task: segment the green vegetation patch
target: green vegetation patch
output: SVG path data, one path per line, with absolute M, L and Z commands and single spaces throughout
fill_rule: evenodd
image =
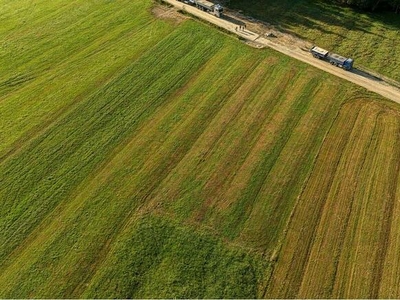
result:
M 355 58 L 355 66 L 361 66 L 368 69 L 372 69 L 396 80 L 400 81 L 400 45 L 398 41 L 398 33 L 400 29 L 400 19 L 398 15 L 389 12 L 373 13 L 368 13 L 341 6 L 329 1 L 315 0 L 284 0 L 280 1 L 268 0 L 231 0 L 229 6 L 232 8 L 241 10 L 246 14 L 270 23 L 275 24 L 283 30 L 288 31 L 310 42 L 327 49 L 345 56 Z
M 148 217 L 137 221 L 117 240 L 99 272 L 94 277 L 82 297 L 92 298 L 256 298 L 259 294 L 259 287 L 263 280 L 263 275 L 268 269 L 268 265 L 259 257 L 237 248 L 227 246 L 217 238 L 204 232 L 196 232 L 189 227 L 183 227 L 170 220 L 153 217 Z

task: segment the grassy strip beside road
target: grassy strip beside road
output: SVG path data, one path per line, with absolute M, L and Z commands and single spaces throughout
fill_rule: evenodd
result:
M 325 1 L 300 0 L 285 0 L 281 1 L 263 0 L 230 0 L 229 7 L 241 10 L 246 14 L 256 18 L 276 25 L 283 30 L 288 31 L 315 44 L 345 56 L 354 58 L 358 64 L 374 70 L 400 82 L 400 46 L 398 42 L 398 32 L 400 28 L 400 19 L 393 13 L 363 13 Z

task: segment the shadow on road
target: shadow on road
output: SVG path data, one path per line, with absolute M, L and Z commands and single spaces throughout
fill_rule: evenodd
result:
M 243 21 L 239 20 L 227 15 L 223 14 L 221 18 L 222 19 L 232 23 L 233 24 L 234 24 L 238 26 L 244 26 L 246 25 Z
M 349 72 L 351 72 L 359 76 L 365 77 L 365 78 L 379 82 L 383 82 L 384 80 L 380 78 L 362 70 L 355 68 L 354 68 Z

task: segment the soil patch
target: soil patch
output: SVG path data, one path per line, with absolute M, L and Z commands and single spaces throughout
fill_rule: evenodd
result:
M 168 20 L 173 22 L 176 24 L 178 24 L 184 21 L 184 20 L 188 18 L 178 12 L 175 7 L 168 7 L 164 5 L 159 4 L 155 4 L 153 8 L 152 9 L 152 14 L 156 17 L 160 19 Z

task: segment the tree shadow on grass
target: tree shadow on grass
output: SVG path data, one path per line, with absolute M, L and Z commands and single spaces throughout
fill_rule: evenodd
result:
M 238 26 L 245 26 L 246 24 L 242 21 L 234 18 L 225 14 L 223 14 L 221 18 L 225 20 Z
M 297 0 L 284 0 L 280 1 L 266 0 L 231 0 L 229 6 L 235 9 L 239 9 L 252 16 L 260 20 L 277 24 L 283 29 L 302 37 L 299 33 L 293 32 L 293 28 L 301 27 L 318 30 L 325 34 L 332 34 L 344 38 L 344 36 L 327 28 L 335 26 L 347 29 L 345 30 L 357 31 L 366 34 L 370 34 L 383 38 L 385 37 L 368 29 L 374 24 L 382 24 L 383 27 L 393 30 L 400 30 L 400 18 L 393 13 L 388 12 L 374 13 L 370 13 L 356 9 L 341 6 L 336 4 L 323 1 Z

